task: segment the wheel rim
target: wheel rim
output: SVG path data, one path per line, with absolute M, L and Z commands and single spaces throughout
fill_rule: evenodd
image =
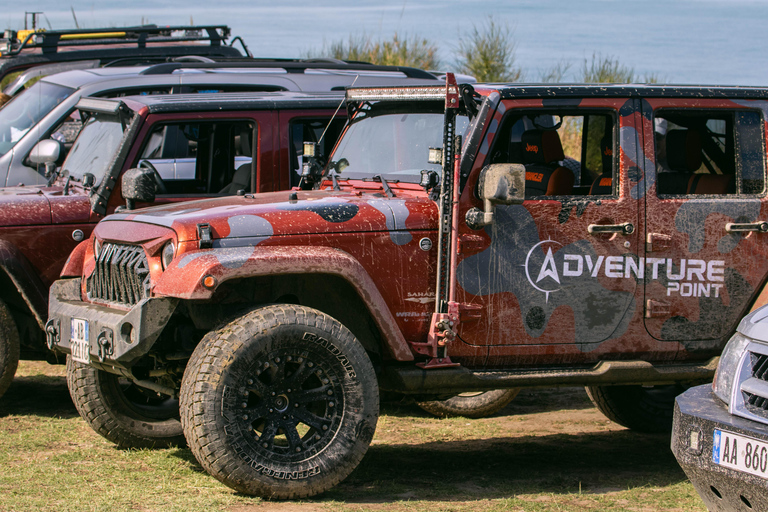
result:
M 344 396 L 342 381 L 331 361 L 319 354 L 304 350 L 283 348 L 270 351 L 255 361 L 238 384 L 238 395 L 232 400 L 224 400 L 224 414 L 230 418 L 234 417 L 237 425 L 245 436 L 255 453 L 275 462 L 300 462 L 320 452 L 332 442 L 343 418 Z

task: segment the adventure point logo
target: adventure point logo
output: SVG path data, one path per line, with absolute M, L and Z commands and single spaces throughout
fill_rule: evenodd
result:
M 602 277 L 612 279 L 659 280 L 666 283 L 667 296 L 676 295 L 683 297 L 719 297 L 719 293 L 724 284 L 725 261 L 719 260 L 676 259 L 668 258 L 639 258 L 632 254 L 617 256 L 593 256 L 586 254 L 560 253 L 562 243 L 549 239 L 538 243 L 529 250 L 524 265 L 527 279 L 531 286 L 544 294 L 546 303 L 551 293 L 556 293 L 565 287 L 578 285 L 574 278 L 588 278 L 595 279 Z M 538 264 L 537 251 L 544 254 L 544 260 Z

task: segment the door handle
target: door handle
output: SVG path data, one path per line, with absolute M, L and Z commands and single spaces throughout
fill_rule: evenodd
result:
M 621 224 L 608 225 L 590 224 L 588 227 L 588 232 L 591 234 L 618 233 L 625 235 L 628 235 L 633 233 L 635 229 L 634 225 L 628 222 Z
M 768 232 L 768 222 L 764 221 L 757 221 L 753 223 L 727 223 L 725 226 L 725 230 L 730 233 L 755 231 L 756 232 L 764 233 Z

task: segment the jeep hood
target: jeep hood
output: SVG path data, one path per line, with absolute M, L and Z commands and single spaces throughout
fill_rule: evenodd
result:
M 16 226 L 52 224 L 50 203 L 41 189 L 36 187 L 9 187 L 0 189 L 0 226 Z
M 198 240 L 198 225 L 209 225 L 216 246 L 231 247 L 257 243 L 261 240 L 274 236 L 389 231 L 395 242 L 398 237 L 410 239 L 409 230 L 436 229 L 438 213 L 436 204 L 426 198 L 411 194 L 390 198 L 378 193 L 367 193 L 320 191 L 297 192 L 296 200 L 290 199 L 291 191 L 246 195 L 181 203 L 110 215 L 102 221 L 132 221 L 168 227 L 175 231 L 180 242 Z

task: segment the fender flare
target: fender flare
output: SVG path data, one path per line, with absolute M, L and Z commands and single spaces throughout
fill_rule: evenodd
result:
M 412 361 L 414 357 L 387 304 L 369 274 L 356 259 L 344 251 L 327 247 L 296 246 L 286 247 L 248 247 L 218 248 L 186 253 L 176 258 L 157 281 L 152 292 L 155 296 L 174 297 L 184 300 L 204 300 L 212 297 L 217 286 L 226 281 L 239 278 L 293 274 L 328 274 L 343 278 L 355 289 L 366 305 L 394 358 L 400 361 Z M 211 275 L 217 282 L 212 290 L 203 286 L 202 280 Z
M 44 330 L 48 312 L 48 288 L 43 282 L 38 273 L 20 250 L 13 244 L 5 240 L 0 240 L 0 268 L 9 278 L 32 313 L 40 328 Z

